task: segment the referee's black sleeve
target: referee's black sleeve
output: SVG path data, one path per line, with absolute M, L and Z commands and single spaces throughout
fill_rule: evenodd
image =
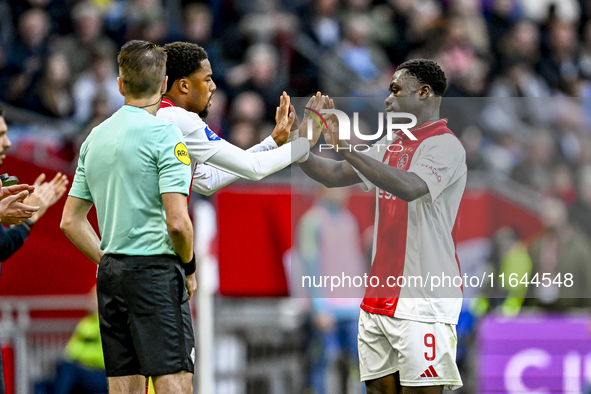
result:
M 29 230 L 23 225 L 14 226 L 7 228 L 1 225 L 0 226 L 0 263 L 6 260 L 19 249 L 27 238 L 29 234 Z

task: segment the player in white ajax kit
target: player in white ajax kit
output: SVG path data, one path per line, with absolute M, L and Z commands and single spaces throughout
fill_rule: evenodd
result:
M 338 162 L 312 155 L 300 165 L 307 175 L 329 187 L 345 186 L 358 183 L 366 192 L 376 187 L 376 212 L 370 277 L 377 277 L 380 284 L 374 287 L 368 285 L 361 307 L 358 340 L 361 380 L 365 382 L 368 394 L 422 394 L 441 393 L 443 389 L 457 389 L 463 384 L 455 361 L 457 340 L 455 327 L 458 321 L 462 300 L 462 288 L 454 286 L 449 280 L 442 286 L 431 288 L 429 277 L 435 276 L 452 278 L 461 275 L 456 252 L 456 237 L 459 207 L 466 183 L 465 151 L 461 143 L 447 127 L 447 120 L 438 118 L 440 103 L 447 86 L 445 74 L 434 61 L 420 59 L 403 63 L 393 75 L 389 88 L 391 93 L 385 102 L 387 112 L 407 112 L 415 115 L 419 126 L 409 130 L 417 141 L 399 130 L 390 141 L 386 136 L 365 153 L 356 153 L 345 141 L 339 140 L 337 128 L 333 122 L 325 134 L 326 142 L 335 146 L 345 161 Z
M 295 122 L 295 115 L 288 96 L 284 93 L 280 100 L 280 106 L 276 115 L 277 124 L 272 134 L 262 142 L 245 151 L 222 139 L 213 132 L 201 118 L 206 116 L 216 86 L 212 79 L 212 69 L 205 50 L 194 43 L 176 42 L 164 46 L 167 56 L 168 89 L 162 100 L 157 116 L 177 125 L 182 131 L 189 153 L 193 174 L 192 190 L 208 195 L 240 178 L 257 181 L 288 166 L 293 162 L 307 159 L 310 148 L 319 139 L 320 129 L 315 130 L 315 138 L 311 140 L 301 137 L 289 142 L 290 129 Z M 320 109 L 324 99 L 313 97 L 307 105 Z

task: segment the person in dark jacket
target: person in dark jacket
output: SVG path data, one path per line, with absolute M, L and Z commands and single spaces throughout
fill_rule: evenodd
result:
M 10 227 L 0 226 L 0 262 L 5 261 L 21 247 L 27 238 L 34 224 L 44 215 L 48 208 L 54 204 L 64 195 L 68 182 L 67 177 L 59 173 L 49 182 L 45 182 L 45 174 L 41 173 L 37 178 L 33 185 L 18 185 L 2 188 L 0 192 L 0 224 L 14 225 Z M 0 167 L 6 157 L 6 150 L 12 146 L 7 134 L 8 130 L 4 117 L 4 110 L 0 105 Z M 5 389 L 2 361 L 0 352 L 0 394 L 5 394 Z

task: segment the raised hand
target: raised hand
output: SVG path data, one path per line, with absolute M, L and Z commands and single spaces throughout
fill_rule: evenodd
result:
M 337 116 L 333 114 L 329 114 L 325 119 L 326 119 L 328 126 L 328 130 L 322 130 L 324 138 L 326 143 L 330 145 L 335 146 L 335 141 L 338 145 L 339 137 L 338 120 Z M 335 108 L 333 100 L 327 97 L 327 109 L 333 109 Z
M 290 132 L 295 119 L 295 112 L 290 111 L 291 104 L 290 103 L 290 96 L 284 91 L 280 99 L 280 105 L 281 106 L 277 107 L 275 119 L 276 121 L 276 125 L 271 135 L 279 147 L 289 140 Z
M 29 189 L 32 187 L 28 185 L 16 185 L 9 187 L 4 187 L 0 190 L 2 194 L 0 202 L 0 223 L 12 225 L 13 224 L 18 224 L 32 217 L 33 215 L 40 208 L 37 206 L 31 206 L 23 203 L 24 199 L 29 195 Z M 16 192 L 17 189 L 20 189 L 20 192 Z
M 290 135 L 287 141 L 288 142 L 294 141 L 295 139 L 299 138 L 299 125 L 297 113 L 293 105 L 294 104 L 290 104 L 290 114 L 293 113 L 294 115 L 294 121 L 291 128 L 290 133 Z
M 49 182 L 43 182 L 45 179 L 45 174 L 41 174 L 34 183 L 36 187 L 34 193 L 28 196 L 24 202 L 27 204 L 38 206 L 39 210 L 30 218 L 34 223 L 41 217 L 42 217 L 49 207 L 56 203 L 64 194 L 67 188 L 68 180 L 66 176 L 60 173 L 59 173 Z
M 322 128 L 310 115 L 308 109 L 304 115 L 303 119 L 299 127 L 299 135 L 301 136 L 308 137 L 308 119 L 312 119 L 312 139 L 309 141 L 312 148 L 317 142 L 322 132 Z M 326 106 L 327 100 L 326 96 L 321 95 L 318 91 L 314 96 L 311 97 L 306 105 L 306 107 L 311 109 L 316 112 L 318 112 Z
M 31 193 L 36 189 L 34 188 L 36 187 L 25 184 L 19 184 L 11 186 L 5 187 L 1 187 L 2 184 L 0 180 L 0 199 L 13 195 L 17 194 L 25 190 L 30 194 Z
M 60 173 L 57 173 L 55 177 L 48 183 L 52 188 L 54 192 L 53 198 L 50 202 L 49 206 L 55 204 L 65 193 L 67 189 L 67 186 L 69 182 L 67 176 Z

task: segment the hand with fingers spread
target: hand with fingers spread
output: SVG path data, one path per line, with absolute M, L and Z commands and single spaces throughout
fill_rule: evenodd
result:
M 306 105 L 306 110 L 303 118 L 299 128 L 299 136 L 308 137 L 308 119 L 312 119 L 312 137 L 310 140 L 310 146 L 313 147 L 317 142 L 322 132 L 323 128 L 323 122 L 320 122 L 320 125 L 316 122 L 311 114 L 312 114 L 317 113 L 322 109 L 326 107 L 327 97 L 321 94 L 321 92 L 317 92 L 314 96 L 311 97 Z M 315 114 L 314 117 L 319 117 Z
M 34 187 L 24 184 L 7 187 L 2 187 L 0 190 L 0 223 L 10 225 L 15 224 L 19 224 L 33 216 L 33 214 L 40 208 L 37 206 L 31 206 L 23 203 L 24 199 L 29 195 L 30 191 L 34 191 Z
M 292 107 L 290 103 L 290 96 L 284 91 L 280 99 L 280 105 L 281 106 L 277 107 L 275 119 L 276 121 L 276 125 L 271 135 L 277 144 L 277 146 L 283 145 L 289 138 L 291 129 L 295 119 L 295 111 L 293 112 L 289 109 Z
M 33 205 L 39 206 L 39 210 L 31 217 L 31 221 L 34 223 L 45 214 L 48 208 L 57 202 L 65 193 L 68 182 L 67 177 L 59 172 L 50 182 L 44 182 L 46 175 L 43 173 L 38 176 L 33 185 L 35 186 L 35 192 L 31 194 L 26 198 L 25 203 Z
M 339 134 L 339 125 L 337 116 L 334 114 L 328 114 L 325 118 L 327 122 L 328 126 L 327 130 L 323 129 L 323 134 L 326 144 L 332 145 L 333 149 L 342 148 L 347 148 L 349 144 L 345 141 L 340 139 Z M 327 96 L 326 107 L 328 109 L 335 109 L 334 101 Z

